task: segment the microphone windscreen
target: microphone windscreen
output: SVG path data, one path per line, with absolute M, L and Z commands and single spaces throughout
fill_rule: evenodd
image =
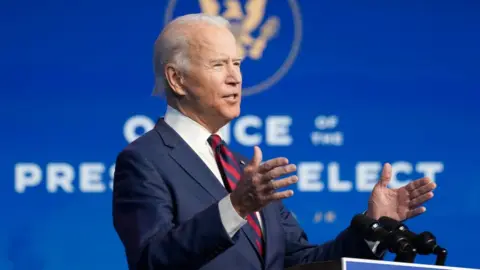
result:
M 371 229 L 377 222 L 376 220 L 369 217 L 363 214 L 357 214 L 351 221 L 351 227 L 355 230 L 363 235 L 369 234 Z
M 379 222 L 386 230 L 391 231 L 395 230 L 402 225 L 399 221 L 396 220 L 389 217 L 383 216 L 379 219 Z

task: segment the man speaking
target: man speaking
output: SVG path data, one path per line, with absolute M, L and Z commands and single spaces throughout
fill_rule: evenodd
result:
M 178 269 L 232 270 L 237 269 L 280 269 L 309 262 L 340 259 L 341 257 L 382 258 L 382 250 L 376 250 L 378 243 L 367 242 L 348 228 L 343 231 L 333 240 L 322 245 L 315 245 L 308 242 L 306 234 L 280 200 L 293 196 L 293 190 L 277 191 L 299 181 L 295 175 L 287 177 L 297 169 L 284 157 L 263 161 L 261 148 L 255 147 L 252 159 L 247 159 L 231 151 L 217 133 L 220 129 L 240 114 L 242 78 L 235 37 L 229 30 L 229 23 L 224 18 L 199 14 L 191 14 L 174 19 L 162 32 L 155 43 L 154 60 L 157 94 L 164 90 L 168 106 L 165 116 L 159 120 L 154 128 L 126 147 L 117 157 L 114 180 L 113 207 L 114 226 L 125 248 L 129 268 L 133 270 Z M 386 188 L 391 176 L 391 165 L 385 164 L 380 179 L 371 194 L 366 215 L 376 219 L 384 215 L 401 221 L 425 212 L 422 204 L 433 196 L 434 183 L 426 178 L 418 179 L 399 189 Z

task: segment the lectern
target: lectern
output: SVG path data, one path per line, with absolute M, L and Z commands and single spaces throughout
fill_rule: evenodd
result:
M 422 264 L 406 263 L 386 261 L 376 260 L 371 260 L 351 258 L 343 258 L 339 261 L 335 261 L 321 262 L 302 265 L 291 267 L 285 270 L 480 270 L 480 268 L 464 268 L 445 266 L 430 265 Z

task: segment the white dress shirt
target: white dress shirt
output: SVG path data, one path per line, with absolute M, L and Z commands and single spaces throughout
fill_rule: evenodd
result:
M 207 140 L 212 135 L 209 131 L 198 123 L 184 115 L 175 109 L 169 106 L 168 105 L 164 119 L 167 124 L 172 127 L 203 161 L 217 178 L 220 184 L 224 186 L 220 171 L 215 159 L 213 151 Z M 230 199 L 230 195 L 228 195 L 219 201 L 219 210 L 222 223 L 226 231 L 232 238 L 240 228 L 247 223 L 247 220 L 240 217 L 234 208 Z M 377 251 L 378 242 L 374 242 L 366 241 L 374 254 L 380 255 L 385 251 Z M 258 219 L 260 223 L 260 227 L 263 232 L 263 226 L 260 213 L 256 212 Z

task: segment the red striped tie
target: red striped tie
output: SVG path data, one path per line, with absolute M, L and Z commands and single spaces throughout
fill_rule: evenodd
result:
M 232 153 L 227 147 L 223 141 L 219 136 L 214 134 L 215 135 L 211 135 L 208 141 L 212 148 L 214 152 L 216 160 L 221 172 L 222 176 L 226 189 L 230 192 L 235 189 L 238 182 L 241 178 L 240 170 L 239 166 L 234 157 Z M 248 224 L 252 227 L 255 234 L 254 238 L 256 243 L 257 248 L 261 256 L 263 256 L 263 238 L 262 233 L 258 219 L 255 213 L 251 213 L 247 217 Z

